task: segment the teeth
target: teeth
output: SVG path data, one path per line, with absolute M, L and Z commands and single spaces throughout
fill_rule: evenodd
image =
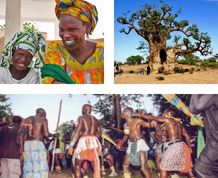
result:
M 22 64 L 18 64 L 18 65 L 23 67 L 24 66 L 26 65 Z
M 74 40 L 70 40 L 72 41 L 64 41 L 64 43 L 68 45 L 72 45 L 76 43 L 76 41 Z

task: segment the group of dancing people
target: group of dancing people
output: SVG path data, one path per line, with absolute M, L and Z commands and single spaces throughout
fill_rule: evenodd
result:
M 110 176 L 117 176 L 114 164 L 114 159 L 122 159 L 122 157 L 111 158 L 110 149 L 110 142 L 116 146 L 117 150 L 122 150 L 125 143 L 127 146 L 123 162 L 123 174 L 124 178 L 130 178 L 132 173 L 131 165 L 140 167 L 140 170 L 144 178 L 151 178 L 152 174 L 147 162 L 147 154 L 149 147 L 142 133 L 142 128 L 151 128 L 156 132 L 153 138 L 155 141 L 155 153 L 156 173 L 162 178 L 166 178 L 175 172 L 189 177 L 206 178 L 209 173 L 211 178 L 216 178 L 216 170 L 212 168 L 216 165 L 216 161 L 208 159 L 214 151 L 214 141 L 215 137 L 210 137 L 214 131 L 213 129 L 207 130 L 211 124 L 205 126 L 206 133 L 211 133 L 207 138 L 207 142 L 205 150 L 201 154 L 199 159 L 195 164 L 193 173 L 193 166 L 191 156 L 192 153 L 190 136 L 184 127 L 182 121 L 174 116 L 175 113 L 170 109 L 166 109 L 160 116 L 155 116 L 134 111 L 131 107 L 124 108 L 122 112 L 122 117 L 125 121 L 123 129 L 123 137 L 117 143 L 113 143 L 110 139 L 106 139 L 108 144 L 102 144 L 103 130 L 100 121 L 96 117 L 91 114 L 92 107 L 89 103 L 82 106 L 82 113 L 78 118 L 67 148 L 67 155 L 72 157 L 72 177 L 79 178 L 88 176 L 88 165 L 91 165 L 94 178 L 100 178 L 104 176 L 102 166 L 107 159 L 111 174 Z M 0 137 L 1 145 L 0 149 L 1 167 L 1 177 L 6 178 L 18 178 L 21 176 L 25 178 L 33 177 L 48 178 L 49 174 L 49 169 L 47 156 L 48 152 L 45 147 L 44 142 L 45 139 L 51 137 L 57 138 L 59 134 L 51 134 L 48 129 L 48 121 L 46 118 L 46 111 L 42 108 L 38 108 L 35 115 L 24 119 L 18 116 L 14 116 L 12 125 L 5 127 L 5 122 L 1 122 L 0 133 Z M 190 108 L 194 112 L 199 112 L 202 106 L 206 106 L 206 114 L 211 107 L 216 112 L 216 97 L 208 95 L 204 97 L 194 95 L 191 100 Z M 206 104 L 209 100 L 211 106 L 203 105 L 199 105 L 199 98 L 204 99 Z M 216 116 L 208 115 L 207 118 L 213 121 Z M 206 170 L 204 164 L 209 165 L 213 165 Z M 104 156 L 102 160 L 99 158 L 102 151 Z M 217 154 L 214 154 L 212 158 L 216 160 Z

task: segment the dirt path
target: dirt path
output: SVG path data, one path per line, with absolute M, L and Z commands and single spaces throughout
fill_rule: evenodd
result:
M 217 84 L 218 82 L 218 69 L 211 69 L 207 68 L 206 70 L 195 71 L 191 74 L 188 72 L 181 74 L 172 74 L 168 75 L 158 74 L 152 74 L 148 76 L 145 74 L 143 75 L 138 72 L 143 69 L 144 65 L 130 66 L 124 65 L 120 67 L 124 72 L 121 74 L 116 76 L 114 80 L 115 84 Z M 156 77 L 160 77 L 160 76 L 164 77 L 164 80 L 160 80 L 156 79 Z M 135 73 L 129 73 L 132 69 Z

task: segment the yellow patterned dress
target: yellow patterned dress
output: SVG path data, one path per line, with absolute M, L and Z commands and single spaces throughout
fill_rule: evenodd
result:
M 62 42 L 63 41 L 55 40 L 57 41 L 52 41 L 47 45 L 45 57 L 45 64 L 56 64 L 63 68 L 74 82 L 77 84 L 99 84 L 104 83 L 104 48 L 103 43 L 99 42 L 96 43 L 96 47 L 95 51 L 92 56 L 87 59 L 87 60 L 84 64 L 80 64 L 75 58 L 71 56 L 67 50 Z M 43 83 L 50 84 L 53 82 L 54 78 L 50 77 L 46 77 L 44 78 L 43 79 Z

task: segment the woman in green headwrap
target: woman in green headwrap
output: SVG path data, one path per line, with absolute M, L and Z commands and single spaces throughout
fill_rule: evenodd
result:
M 15 34 L 12 40 L 7 43 L 0 58 L 0 83 L 3 84 L 36 84 L 41 83 L 41 78 L 39 70 L 36 68 L 39 68 L 43 66 L 43 60 L 45 48 L 45 40 L 42 35 L 36 32 L 28 31 L 24 31 L 26 32 L 19 32 Z M 33 58 L 36 54 L 36 59 L 34 63 Z M 32 67 L 31 65 L 32 62 Z
M 98 15 L 97 10 L 95 6 L 83 0 L 56 0 L 56 7 L 55 11 L 58 19 L 59 19 L 59 35 L 62 41 L 53 41 L 49 43 L 46 49 L 45 61 L 45 65 L 42 70 L 43 82 L 46 83 L 65 83 L 88 84 L 93 84 L 103 83 L 104 79 L 104 48 L 102 42 L 94 42 L 86 39 L 86 35 L 87 36 L 92 33 L 97 23 L 98 19 Z

